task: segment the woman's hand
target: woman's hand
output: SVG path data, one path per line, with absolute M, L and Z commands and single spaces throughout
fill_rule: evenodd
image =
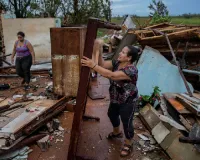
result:
M 96 65 L 94 61 L 86 57 L 83 57 L 81 60 L 81 62 L 82 66 L 86 66 L 90 68 L 92 68 Z

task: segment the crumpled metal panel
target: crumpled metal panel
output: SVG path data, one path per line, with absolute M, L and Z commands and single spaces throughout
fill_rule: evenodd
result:
M 153 91 L 153 87 L 157 86 L 161 89 L 161 93 L 165 93 L 169 92 L 176 93 L 183 93 L 187 92 L 186 88 L 178 70 L 177 66 L 174 65 L 169 62 L 165 57 L 161 55 L 159 51 L 147 46 L 146 46 L 137 64 L 138 72 L 138 81 L 137 85 L 139 92 L 139 94 L 144 95 L 150 95 Z M 192 85 L 188 83 L 191 89 L 192 93 L 194 89 L 193 89 Z

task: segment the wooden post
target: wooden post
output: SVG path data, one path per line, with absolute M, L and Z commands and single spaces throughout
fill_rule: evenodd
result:
M 71 134 L 69 150 L 68 151 L 68 160 L 75 160 L 76 158 L 76 154 L 79 136 L 80 136 L 81 124 L 85 109 L 87 100 L 87 93 L 89 81 L 90 72 L 90 68 L 86 67 L 81 67 L 81 72 L 80 77 L 81 81 L 79 83 L 78 94 L 77 94 L 75 111 L 74 116 Z M 96 38 L 98 28 L 103 28 L 120 30 L 122 28 L 114 24 L 108 23 L 94 18 L 90 18 L 88 22 L 87 29 L 85 44 L 84 52 L 83 55 L 91 59 L 92 57 L 93 48 L 94 42 Z

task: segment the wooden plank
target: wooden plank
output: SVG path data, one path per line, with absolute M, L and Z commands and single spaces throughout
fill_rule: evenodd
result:
M 169 102 L 169 103 L 178 113 L 183 114 L 193 114 L 187 109 L 186 109 L 184 105 L 177 100 L 174 98 L 176 98 L 176 94 L 164 94 L 165 99 Z
M 4 134 L 5 133 L 9 133 L 14 135 L 17 132 L 25 126 L 36 118 L 40 116 L 42 114 L 47 110 L 53 106 L 58 101 L 52 100 L 39 100 L 27 105 L 24 109 L 24 110 L 21 115 L 16 118 L 5 126 L 0 130 L 0 135 Z M 34 112 L 28 112 L 25 110 L 29 109 L 29 108 L 35 110 Z
M 134 31 L 132 31 L 128 32 L 131 33 L 135 34 L 133 33 L 138 34 L 143 34 L 147 35 L 146 37 L 147 39 L 148 35 L 149 35 L 156 36 L 153 31 L 149 30 L 138 30 Z M 185 29 L 189 29 L 186 27 L 182 27 L 176 28 L 172 27 L 168 27 L 163 29 L 158 29 L 162 32 L 170 31 L 173 32 L 180 31 Z
M 187 110 L 188 109 L 192 112 L 198 116 L 200 116 L 200 110 L 198 109 L 188 101 L 187 100 L 180 97 L 177 97 L 177 98 L 186 108 L 187 106 Z
M 190 131 L 192 127 L 182 115 L 178 116 L 180 117 L 180 120 L 187 130 Z
M 193 32 L 194 31 L 195 31 L 199 28 L 192 28 L 194 29 L 189 29 L 180 31 L 167 34 L 167 36 L 170 38 L 172 38 L 181 37 L 179 36 L 183 37 L 188 34 Z M 141 39 L 142 41 L 145 40 L 153 40 L 154 38 L 154 40 L 158 39 L 163 38 L 162 34 L 161 36 L 156 36 L 143 38 Z M 196 35 L 195 33 L 194 35 Z
M 77 93 L 75 112 L 74 117 L 71 134 L 69 150 L 68 151 L 68 159 L 71 160 L 76 159 L 76 152 L 78 144 L 78 139 L 79 139 L 82 119 L 85 109 L 87 98 L 87 93 L 89 81 L 90 69 L 87 67 L 81 67 L 81 71 L 80 76 L 81 81 L 79 82 L 78 95 Z M 98 28 L 116 29 L 120 31 L 121 27 L 98 20 L 99 19 L 90 18 L 88 22 L 87 31 L 86 35 L 85 46 L 84 50 L 83 55 L 91 59 L 93 50 L 94 41 L 96 38 Z
M 85 27 L 69 27 L 65 28 L 52 28 L 50 29 L 51 41 L 51 54 L 54 55 L 80 55 L 80 52 L 84 52 L 82 51 L 84 44 L 84 40 L 86 29 Z
M 200 99 L 200 94 L 198 93 L 193 93 L 193 96 L 199 99 Z
M 86 103 L 87 91 L 88 86 L 89 82 L 89 77 L 90 69 L 87 67 L 81 67 L 81 72 L 80 77 L 81 81 L 79 83 L 78 94 L 77 94 L 75 111 L 71 134 L 70 143 L 68 154 L 68 159 L 72 160 L 75 159 L 78 141 L 79 136 L 80 132 L 80 127 L 85 106 Z M 96 35 L 98 27 L 98 23 L 95 21 L 90 19 L 88 22 L 88 26 L 86 35 L 85 46 L 83 55 L 89 58 L 92 58 L 92 56 L 94 41 L 96 39 Z
M 0 108 L 4 106 L 9 104 L 9 101 L 11 101 L 11 98 L 6 98 L 6 99 L 0 102 Z
M 158 28 L 164 28 L 172 26 L 172 27 L 175 26 L 175 25 L 167 23 L 159 23 L 161 24 L 157 24 L 149 26 L 143 29 L 147 29 Z
M 181 96 L 180 97 L 177 93 L 176 99 L 185 101 L 187 103 L 194 107 L 198 110 L 200 111 L 200 104 L 197 104 Z
M 26 110 L 19 116 L 12 121 L 8 124 L 2 128 L 1 127 L 0 136 L 3 133 L 8 133 L 13 134 L 17 132 L 19 130 L 24 126 L 33 120 L 44 112 L 47 108 L 45 107 L 40 107 L 39 106 L 38 111 L 31 112 L 27 112 Z M 38 107 L 32 107 L 32 109 L 36 109 Z
M 189 95 L 185 94 L 177 94 L 186 99 L 187 99 L 187 100 L 197 104 L 200 104 L 200 100 L 194 97 L 190 97 Z

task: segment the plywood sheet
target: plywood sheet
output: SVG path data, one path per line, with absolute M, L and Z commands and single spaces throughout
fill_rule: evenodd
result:
M 20 130 L 22 128 L 29 123 L 35 119 L 47 110 L 57 102 L 59 101 L 53 100 L 38 100 L 26 106 L 24 110 L 20 115 L 10 122 L 0 130 L 0 134 L 5 133 L 9 133 L 13 134 Z M 33 111 L 28 112 L 25 110 L 29 109 Z

